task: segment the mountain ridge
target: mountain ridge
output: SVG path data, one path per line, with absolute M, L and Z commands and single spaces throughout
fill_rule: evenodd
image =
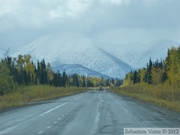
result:
M 128 71 L 130 71 L 134 69 L 129 65 L 124 62 L 119 63 L 119 64 L 108 55 L 105 53 L 101 51 L 94 45 L 94 41 L 88 38 L 72 39 L 72 41 L 67 41 L 64 39 L 57 37 L 46 36 L 36 40 L 29 44 L 20 48 L 14 53 L 10 56 L 16 57 L 20 54 L 30 54 L 34 60 L 38 60 L 44 59 L 48 62 L 52 64 L 52 68 L 54 63 L 62 63 L 60 64 L 59 65 L 59 70 L 62 70 L 61 66 L 67 64 L 72 65 L 77 64 L 76 66 L 79 65 L 79 70 L 77 67 L 77 72 L 82 71 L 82 67 L 85 67 L 86 71 L 84 69 L 84 73 L 81 72 L 82 76 L 84 74 L 89 75 L 89 74 L 97 76 L 102 75 L 105 77 L 119 78 L 123 78 L 127 72 L 127 71 L 128 70 L 125 71 L 120 69 L 121 66 L 125 66 L 124 70 L 125 69 L 130 69 Z M 74 67 L 74 66 L 72 66 L 72 71 Z
M 60 72 L 64 71 L 69 74 L 74 74 L 76 73 L 81 75 L 93 77 L 98 77 L 96 76 L 101 77 L 102 77 L 106 79 L 111 78 L 111 77 L 106 75 L 99 72 L 94 71 L 83 66 L 79 64 L 56 64 L 58 65 L 54 64 L 53 64 L 52 68 L 54 72 L 55 70 L 55 72 L 62 71 Z
M 72 40 L 65 39 L 60 36 L 54 36 L 45 36 L 38 39 L 22 47 L 17 49 L 10 52 L 10 56 L 16 57 L 20 54 L 30 54 L 34 61 L 45 59 L 46 61 L 50 63 L 54 70 L 62 72 L 66 68 L 66 72 L 70 74 L 76 72 L 82 75 L 89 75 L 91 76 L 119 78 L 123 79 L 127 73 L 138 68 L 140 68 L 146 65 L 150 57 L 160 59 L 164 59 L 167 55 L 167 49 L 173 46 L 177 47 L 179 44 L 173 41 L 169 40 L 158 40 L 148 44 L 146 44 L 140 48 L 136 50 L 134 44 L 130 44 L 126 46 L 120 45 L 122 44 L 117 45 L 101 42 L 97 40 L 92 40 L 91 38 L 77 37 L 72 38 Z M 3 54 L 0 50 L 0 57 Z

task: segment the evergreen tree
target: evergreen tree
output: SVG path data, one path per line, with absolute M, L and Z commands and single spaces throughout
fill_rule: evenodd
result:
M 63 72 L 62 81 L 62 86 L 65 87 L 66 87 L 67 83 L 67 79 L 68 81 L 67 76 L 67 75 L 65 71 Z
M 82 76 L 83 82 L 82 87 L 86 87 L 86 80 L 84 75 L 83 78 Z
M 135 84 L 139 82 L 138 76 L 138 72 L 136 71 L 134 71 L 133 82 L 133 84 Z
M 78 76 L 77 74 L 73 74 L 72 78 L 73 76 L 73 86 L 79 87 L 79 83 Z
M 149 63 L 148 65 L 147 63 L 147 71 L 145 77 L 145 82 L 149 83 L 147 84 L 152 84 L 152 62 L 150 58 Z

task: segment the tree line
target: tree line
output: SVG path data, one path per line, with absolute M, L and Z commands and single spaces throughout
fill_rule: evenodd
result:
M 13 58 L 8 56 L 1 60 L 0 63 L 0 95 L 6 94 L 7 93 L 13 90 L 15 85 L 36 85 L 40 84 L 44 85 L 44 84 L 53 86 L 58 87 L 67 87 L 71 86 L 82 87 L 92 87 L 105 86 L 114 85 L 119 86 L 123 82 L 119 79 L 104 79 L 102 76 L 101 78 L 97 77 L 89 77 L 81 75 L 75 74 L 68 75 L 65 71 L 61 73 L 58 71 L 59 72 L 54 72 L 51 68 L 51 67 L 50 63 L 46 63 L 44 59 L 40 61 L 37 61 L 36 65 L 31 59 L 31 55 L 20 55 L 16 58 Z
M 123 82 L 123 84 L 124 86 L 133 84 L 140 83 L 154 84 L 154 85 L 166 83 L 170 85 L 178 85 L 179 87 L 180 77 L 180 47 L 177 48 L 173 47 L 170 49 L 168 49 L 168 54 L 165 60 L 163 61 L 158 61 L 158 60 L 154 62 L 150 59 L 148 64 L 146 68 L 139 69 L 135 71 L 131 71 L 131 72 L 127 74 Z

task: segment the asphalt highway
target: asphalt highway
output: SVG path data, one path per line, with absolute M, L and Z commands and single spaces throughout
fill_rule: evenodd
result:
M 24 107 L 14 109 L 0 113 L 0 135 L 123 135 L 124 128 L 159 128 L 176 127 L 180 127 L 180 114 L 167 111 L 158 107 L 154 107 L 150 105 L 145 104 L 129 98 L 119 96 L 106 90 L 102 91 L 89 90 L 89 91 L 83 93 L 54 100 L 39 103 Z

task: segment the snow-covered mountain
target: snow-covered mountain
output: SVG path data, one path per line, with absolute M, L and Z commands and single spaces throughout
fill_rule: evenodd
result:
M 157 59 L 164 59 L 167 55 L 167 50 L 173 46 L 177 47 L 179 44 L 173 41 L 167 40 L 160 40 L 147 44 L 138 43 L 126 44 L 111 44 L 100 41 L 94 39 L 74 36 L 68 38 L 64 38 L 58 35 L 49 35 L 51 36 L 46 36 L 38 39 L 29 44 L 25 45 L 22 47 L 12 51 L 10 53 L 12 57 L 16 57 L 20 54 L 30 54 L 33 58 L 33 60 L 40 60 L 44 59 L 51 64 L 53 70 L 62 72 L 65 70 L 68 74 L 77 73 L 82 75 L 91 76 L 98 76 L 106 78 L 112 77 L 115 78 L 124 78 L 126 74 L 132 70 L 146 66 L 150 58 L 154 61 Z M 1 55 L 4 52 L 0 52 Z
M 104 74 L 102 74 L 99 72 L 94 71 L 83 66 L 78 64 L 63 64 L 53 63 L 52 65 L 54 66 L 52 67 L 55 72 L 60 71 L 65 71 L 70 74 L 74 74 L 75 73 L 86 76 L 96 77 L 99 76 L 97 77 L 102 77 L 108 79 L 106 78 L 111 78 L 111 77 Z
M 135 69 L 141 68 L 146 66 L 149 61 L 150 57 L 152 61 L 160 60 L 159 61 L 163 60 L 167 57 L 167 53 L 168 49 L 173 48 L 171 47 L 176 47 L 180 46 L 180 44 L 171 40 L 157 40 L 155 41 L 147 44 L 139 43 L 119 44 L 113 45 L 107 44 L 103 46 L 104 45 L 100 45 L 104 50 L 111 54 L 112 54 L 119 59 L 120 59 L 130 65 Z
M 136 65 L 133 63 L 137 60 L 138 61 L 140 57 L 143 52 L 148 50 L 149 49 L 145 44 L 141 43 L 130 43 L 126 44 L 115 44 L 111 45 L 111 44 L 100 45 L 100 48 L 102 48 L 109 53 L 114 55 L 116 57 L 124 61 L 128 64 L 135 68 L 136 68 Z
M 127 72 L 128 72 L 135 69 L 129 65 L 116 57 L 114 55 L 110 54 L 101 48 L 95 46 L 94 41 L 93 41 L 89 38 L 71 38 L 71 40 L 65 39 L 66 38 L 61 38 L 58 36 L 48 36 L 38 39 L 30 44 L 24 46 L 19 49 L 14 53 L 12 55 L 13 57 L 17 57 L 17 55 L 22 54 L 30 54 L 33 58 L 34 60 L 39 59 L 44 59 L 48 62 L 50 62 L 53 68 L 54 69 L 58 70 L 61 72 L 65 69 L 67 73 L 71 73 L 75 71 L 84 75 L 99 76 L 118 78 L 123 78 Z M 67 66 L 68 64 L 68 69 L 62 68 L 66 65 Z
M 147 44 L 148 48 L 144 50 L 140 53 L 139 54 L 130 65 L 134 65 L 132 66 L 137 69 L 138 68 L 146 67 L 146 66 L 150 59 L 153 61 L 159 60 L 158 61 L 164 60 L 167 56 L 168 49 L 171 49 L 172 47 L 176 47 L 180 46 L 180 44 L 176 42 L 169 40 L 158 40 Z

